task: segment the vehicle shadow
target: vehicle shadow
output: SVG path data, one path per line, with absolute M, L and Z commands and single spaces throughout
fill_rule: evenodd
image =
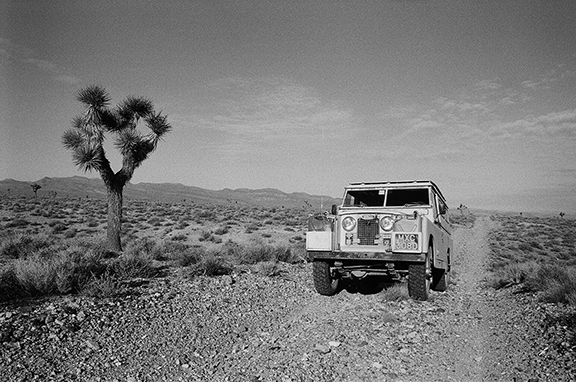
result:
M 341 285 L 342 289 L 352 294 L 356 294 L 357 293 L 365 295 L 370 295 L 377 294 L 388 288 L 392 287 L 395 283 L 391 278 L 383 276 L 371 276 L 361 279 L 351 279 L 341 280 Z

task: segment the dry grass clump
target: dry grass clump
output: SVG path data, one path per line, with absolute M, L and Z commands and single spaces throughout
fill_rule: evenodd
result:
M 384 289 L 381 293 L 383 300 L 388 301 L 396 302 L 408 300 L 410 299 L 408 291 L 407 284 L 403 283 L 395 283 L 388 288 Z
M 576 226 L 573 220 L 554 218 L 526 217 L 511 216 L 493 216 L 500 226 L 491 232 L 490 243 L 492 254 L 492 261 L 489 270 L 493 273 L 487 284 L 495 288 L 501 288 L 520 284 L 525 291 L 539 292 L 542 300 L 548 302 L 562 302 L 576 305 Z
M 107 295 L 113 294 L 109 289 L 114 285 L 119 285 L 118 280 L 135 277 L 150 277 L 156 275 L 157 269 L 152 262 L 152 258 L 145 253 L 128 251 L 120 256 L 106 250 L 104 246 L 97 242 L 88 242 L 72 241 L 64 243 L 51 240 L 45 237 L 34 237 L 22 235 L 4 237 L 0 245 L 2 260 L 0 268 L 0 301 L 4 301 L 25 296 L 36 296 L 58 294 L 81 293 L 96 294 L 99 289 Z
M 160 270 L 172 267 L 181 267 L 192 276 L 201 275 L 220 275 L 247 269 L 265 276 L 279 276 L 287 265 L 306 261 L 303 234 L 304 230 L 303 213 L 298 209 L 256 207 L 236 204 L 224 205 L 200 205 L 193 202 L 165 203 L 150 201 L 126 200 L 124 206 L 123 229 L 124 254 L 107 251 L 104 241 L 92 239 L 104 235 L 107 223 L 105 199 L 73 198 L 7 198 L 0 201 L 0 300 L 29 296 L 77 293 L 105 297 L 124 293 L 129 278 L 154 277 Z
M 218 253 L 213 251 L 209 251 L 203 256 L 198 263 L 194 264 L 189 272 L 189 276 L 192 277 L 201 275 L 206 276 L 213 276 L 228 275 L 232 273 L 234 269 L 234 265 L 227 258 L 222 256 Z
M 253 265 L 262 262 L 267 262 L 271 261 L 276 262 L 295 263 L 302 262 L 304 259 L 290 247 L 281 245 L 274 245 L 268 244 L 261 240 L 256 238 L 255 238 L 245 246 L 231 241 L 226 242 L 221 251 L 224 255 L 226 257 L 233 259 L 236 264 L 249 265 Z

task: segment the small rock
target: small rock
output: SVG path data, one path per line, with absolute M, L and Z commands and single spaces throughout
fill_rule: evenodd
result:
M 83 312 L 85 311 L 81 311 L 77 313 L 76 317 L 77 321 L 81 322 L 85 320 L 86 316 L 87 315 Z
M 383 365 L 381 363 L 377 362 L 373 362 L 371 366 L 374 368 L 379 369 L 383 368 Z
M 234 281 L 232 277 L 228 275 L 224 275 L 223 277 L 222 275 L 222 281 L 223 281 L 225 285 L 231 285 L 235 282 Z
M 316 345 L 315 346 L 315 350 L 322 354 L 326 354 L 330 352 L 331 351 L 329 347 L 322 345 L 318 344 Z
M 86 340 L 85 342 L 86 346 L 93 350 L 98 350 L 100 349 L 100 345 L 96 341 L 92 340 Z
M 328 342 L 329 346 L 334 347 L 338 347 L 342 344 L 338 341 L 330 341 Z

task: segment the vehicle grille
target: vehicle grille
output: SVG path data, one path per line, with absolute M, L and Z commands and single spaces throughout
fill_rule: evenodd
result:
M 360 245 L 376 245 L 375 241 L 379 233 L 378 220 L 377 218 L 369 220 L 359 219 L 358 222 L 358 237 Z

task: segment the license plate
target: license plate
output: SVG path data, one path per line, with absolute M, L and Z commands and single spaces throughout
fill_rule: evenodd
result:
M 403 252 L 420 252 L 421 233 L 394 233 L 392 246 L 394 251 Z

